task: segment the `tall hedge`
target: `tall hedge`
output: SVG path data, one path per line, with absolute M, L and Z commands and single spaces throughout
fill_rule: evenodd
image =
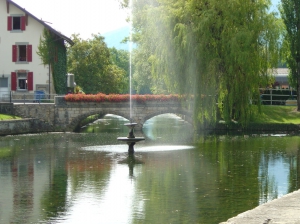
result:
M 66 47 L 63 38 L 55 34 L 48 29 L 44 29 L 42 37 L 41 36 L 37 54 L 39 55 L 44 65 L 50 64 L 50 69 L 51 67 L 53 81 L 52 85 L 54 85 L 55 92 L 58 94 L 65 94 L 67 89 L 66 87 L 67 83 L 66 77 L 67 73 L 67 62 Z

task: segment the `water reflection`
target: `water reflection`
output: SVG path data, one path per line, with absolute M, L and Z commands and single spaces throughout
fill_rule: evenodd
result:
M 122 127 L 118 129 L 111 125 L 109 129 L 92 127 L 97 131 L 89 133 L 64 133 L 0 137 L 0 223 L 143 223 L 218 223 L 267 201 L 300 188 L 299 184 L 300 172 L 300 136 L 263 136 L 257 135 L 241 136 L 231 135 L 201 136 L 195 144 L 190 137 L 175 129 L 178 125 L 180 130 L 185 130 L 182 119 L 167 115 L 168 124 L 163 124 L 164 118 L 159 117 L 149 122 L 153 123 L 145 127 L 148 136 L 145 142 L 137 144 L 134 157 L 127 156 L 127 144 L 120 144 L 115 138 L 123 136 Z M 115 123 L 111 114 L 109 124 Z M 99 125 L 106 125 L 104 121 Z

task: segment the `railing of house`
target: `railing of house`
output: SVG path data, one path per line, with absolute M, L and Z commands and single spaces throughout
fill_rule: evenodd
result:
M 25 93 L 20 92 L 4 91 L 0 91 L 0 102 L 20 103 L 54 103 L 54 100 L 55 96 L 58 96 L 58 94 L 48 94 L 42 91 L 36 91 L 33 93 L 23 92 Z

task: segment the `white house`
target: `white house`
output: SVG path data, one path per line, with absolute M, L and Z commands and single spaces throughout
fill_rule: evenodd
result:
M 43 65 L 41 60 L 37 53 L 41 37 L 45 28 L 49 30 L 56 37 L 62 41 L 64 46 L 67 41 L 71 45 L 73 45 L 72 40 L 55 30 L 50 26 L 30 13 L 26 10 L 12 1 L 10 0 L 0 0 L 0 101 L 3 101 L 12 93 L 16 95 L 21 94 L 33 95 L 34 91 L 41 90 L 47 94 L 49 93 L 53 94 L 54 92 L 52 72 L 48 65 L 47 66 Z
M 277 68 L 275 71 L 274 75 L 276 84 L 282 89 L 288 89 L 290 88 L 289 79 L 288 81 L 289 69 L 287 68 Z

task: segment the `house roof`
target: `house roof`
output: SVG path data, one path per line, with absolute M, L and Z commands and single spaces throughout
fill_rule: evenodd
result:
M 30 16 L 34 19 L 40 23 L 46 28 L 50 30 L 50 31 L 58 36 L 62 39 L 66 41 L 71 45 L 74 45 L 74 42 L 69 38 L 53 28 L 43 21 L 44 20 L 39 19 L 35 16 L 17 4 L 11 0 L 6 0 L 6 2 L 11 4 L 23 11 L 24 13 Z
M 275 70 L 275 75 L 288 75 L 289 71 L 289 69 L 287 68 L 278 68 L 276 69 Z

